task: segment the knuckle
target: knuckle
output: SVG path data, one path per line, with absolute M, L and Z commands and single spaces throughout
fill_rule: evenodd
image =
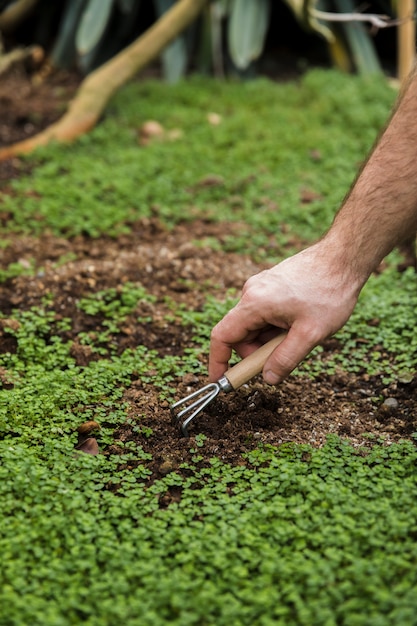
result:
M 262 276 L 265 272 L 260 272 L 260 273 L 253 275 L 246 280 L 243 287 L 243 293 L 249 292 L 253 291 L 258 290 L 259 285 L 262 280 Z
M 221 324 L 219 323 L 212 328 L 210 335 L 211 341 L 216 342 L 221 341 L 222 332 L 221 329 Z

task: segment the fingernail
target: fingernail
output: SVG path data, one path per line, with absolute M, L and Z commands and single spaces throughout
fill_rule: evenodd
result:
M 274 385 L 278 384 L 280 382 L 280 378 L 276 373 L 271 370 L 267 370 L 264 375 L 264 379 L 267 384 Z

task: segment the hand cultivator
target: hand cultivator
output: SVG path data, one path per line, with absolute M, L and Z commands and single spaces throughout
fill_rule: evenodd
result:
M 184 436 L 188 436 L 188 426 L 190 423 L 221 391 L 228 392 L 236 390 L 256 375 L 261 372 L 266 361 L 269 356 L 273 351 L 285 338 L 287 333 L 282 333 L 271 340 L 227 371 L 216 383 L 211 383 L 181 399 L 173 404 L 171 408 L 171 414 L 175 422 Z

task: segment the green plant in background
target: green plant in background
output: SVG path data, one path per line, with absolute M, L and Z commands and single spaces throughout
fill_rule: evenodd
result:
M 29 153 L 53 141 L 69 142 L 89 132 L 100 120 L 110 100 L 119 89 L 159 56 L 163 54 L 167 71 L 171 72 L 171 79 L 176 81 L 186 69 L 185 46 L 182 38 L 184 31 L 192 26 L 202 14 L 207 0 L 180 0 L 174 3 L 163 0 L 157 0 L 161 15 L 151 28 L 135 33 L 130 44 L 122 43 L 112 31 L 110 44 L 104 40 L 109 31 L 113 9 L 122 13 L 129 29 L 134 22 L 128 21 L 125 14 L 134 10 L 135 2 L 119 2 L 107 0 L 104 6 L 96 0 L 85 0 L 87 5 L 72 4 L 70 8 L 71 13 L 70 28 L 64 17 L 62 24 L 63 36 L 69 38 L 69 42 L 58 42 L 60 51 L 71 52 L 76 60 L 81 55 L 79 61 L 90 74 L 81 84 L 68 109 L 58 121 L 34 136 L 0 149 L 0 160 Z M 260 55 L 262 50 L 262 41 L 266 36 L 269 11 L 269 0 L 262 0 L 255 11 L 255 0 L 231 0 L 212 15 L 225 17 L 230 27 L 230 58 L 237 68 L 246 68 L 254 58 Z M 355 30 L 350 38 L 355 44 L 354 57 L 360 59 L 359 68 L 364 74 L 379 73 L 379 64 L 376 55 L 371 54 L 372 48 L 362 31 L 358 30 L 361 34 L 360 41 Z M 217 44 L 222 41 L 222 27 L 218 26 L 212 39 Z M 311 19 L 310 2 L 306 3 L 307 22 L 316 24 L 317 20 Z M 402 72 L 409 71 L 411 62 L 408 57 L 406 69 L 403 59 L 401 64 Z M 203 28 L 202 45 L 206 50 L 207 28 Z M 330 19 L 331 12 L 320 12 L 320 19 Z M 117 55 L 113 50 L 113 44 L 121 51 Z M 215 52 L 216 61 L 222 55 Z M 0 13 L 0 30 L 2 18 Z
M 269 21 L 270 11 L 270 4 L 269 0 L 261 0 L 257 3 L 246 0 L 230 0 L 229 5 L 228 35 L 227 38 L 230 55 L 235 64 L 238 69 L 245 70 L 253 60 L 258 59 L 262 52 L 266 36 Z
M 139 0 L 78 0 L 67 4 L 61 17 L 60 26 L 55 45 L 51 53 L 51 60 L 57 67 L 71 67 L 76 61 L 80 67 L 86 74 L 110 58 L 126 45 L 133 37 L 141 3 Z
M 356 6 L 349 0 L 322 0 L 315 2 L 308 0 L 284 0 L 306 31 L 314 32 L 327 41 L 330 55 L 335 65 L 344 70 L 353 68 L 361 74 L 377 74 L 383 72 L 371 37 L 363 24 L 353 21 L 342 22 L 340 27 L 329 21 L 333 15 L 354 14 Z M 259 59 L 264 49 L 270 20 L 272 1 L 268 0 L 257 1 L 249 0 L 221 0 L 213 4 L 218 8 L 212 10 L 210 27 L 215 32 L 221 32 L 223 26 L 225 30 L 226 47 L 231 60 L 238 71 L 244 72 Z M 218 36 L 212 38 L 217 45 L 217 50 L 212 50 L 213 57 L 222 60 L 216 64 L 223 69 L 227 65 L 224 60 L 225 52 L 221 43 L 222 38 Z M 385 5 L 382 12 L 386 12 Z
M 363 74 L 370 74 L 383 72 L 372 40 L 372 39 L 362 24 L 354 23 L 343 23 L 340 31 L 333 29 L 333 35 L 340 48 L 345 40 L 351 61 L 351 65 L 358 71 Z M 334 0 L 335 10 L 342 13 L 355 13 L 356 4 L 350 0 Z
M 316 70 L 307 74 L 300 83 L 277 84 L 263 79 L 242 84 L 217 82 L 199 77 L 169 87 L 169 99 L 164 85 L 154 80 L 133 84 L 115 98 L 108 116 L 92 135 L 71 146 L 52 146 L 37 153 L 36 177 L 13 181 L 15 195 L 3 197 L 4 210 L 11 215 L 7 228 L 35 233 L 48 229 L 65 236 L 85 234 L 95 237 L 103 233 L 114 236 L 129 229 L 128 225 L 144 216 L 156 215 L 169 227 L 178 222 L 200 216 L 214 221 L 229 220 L 242 225 L 221 244 L 230 250 L 246 251 L 258 258 L 276 260 L 290 249 L 295 236 L 303 242 L 319 236 L 330 222 L 356 172 L 357 165 L 364 157 L 386 119 L 396 93 L 380 78 L 353 78 L 340 73 Z M 182 135 L 174 141 L 166 137 L 153 142 L 144 148 L 138 145 L 138 129 L 145 119 L 159 119 L 167 131 L 178 128 Z M 222 122 L 212 126 L 208 117 L 214 111 Z M 206 184 L 207 177 L 215 184 Z
M 50 58 L 56 67 L 69 67 L 76 64 L 84 73 L 88 73 L 118 53 L 151 24 L 173 6 L 176 0 L 154 0 L 149 14 L 144 11 L 144 3 L 139 0 L 73 0 L 60 7 L 54 6 L 44 0 L 19 0 L 14 3 L 5 3 L 0 9 L 0 31 L 13 32 L 31 11 L 35 23 L 34 38 L 41 43 L 53 41 Z M 170 83 L 185 75 L 191 66 L 196 65 L 202 69 L 212 67 L 217 75 L 228 71 L 228 56 L 232 62 L 234 70 L 245 72 L 263 53 L 271 18 L 272 0 L 218 0 L 207 3 L 207 9 L 197 23 L 176 39 L 161 55 L 165 76 Z M 338 26 L 327 20 L 326 14 L 354 13 L 356 6 L 351 0 L 281 0 L 287 4 L 304 29 L 314 33 L 328 42 L 334 63 L 344 69 L 348 65 L 363 74 L 381 72 L 381 66 L 371 36 L 363 24 L 355 22 L 345 22 Z M 373 4 L 373 12 L 387 13 L 392 8 L 382 1 Z M 318 19 L 315 13 L 317 9 L 321 12 Z

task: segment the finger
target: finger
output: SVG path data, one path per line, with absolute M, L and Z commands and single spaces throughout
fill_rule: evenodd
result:
M 221 377 L 228 368 L 228 363 L 232 353 L 232 346 L 218 338 L 214 334 L 214 328 L 210 340 L 209 369 L 209 377 L 210 381 L 216 381 Z
M 248 356 L 275 337 L 283 332 L 284 328 L 283 327 L 269 326 L 265 330 L 257 331 L 251 331 L 245 340 L 232 346 L 238 355 L 243 359 Z
M 269 384 L 275 385 L 280 383 L 288 376 L 322 339 L 317 333 L 315 329 L 309 328 L 301 328 L 293 325 L 284 340 L 274 351 L 267 360 L 263 369 L 263 376 L 265 381 Z
M 234 348 L 242 358 L 243 358 L 258 348 L 263 342 L 257 339 L 258 331 L 247 328 L 244 322 L 246 319 L 240 320 L 239 310 L 236 308 L 230 311 L 212 330 L 210 342 L 209 369 L 209 376 L 210 380 L 218 380 L 228 368 L 228 364 Z

